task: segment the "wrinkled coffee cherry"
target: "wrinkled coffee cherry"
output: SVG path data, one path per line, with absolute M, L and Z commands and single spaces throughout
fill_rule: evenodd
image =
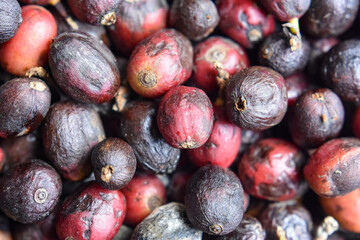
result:
M 0 44 L 9 40 L 14 36 L 17 31 L 19 26 L 22 22 L 21 9 L 18 1 L 14 0 L 5 0 L 0 2 L 0 20 L 1 24 L 0 29 Z

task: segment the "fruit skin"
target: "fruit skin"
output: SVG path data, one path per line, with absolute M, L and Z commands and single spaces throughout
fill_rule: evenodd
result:
M 275 21 L 272 15 L 268 14 L 257 6 L 253 0 L 222 0 L 217 2 L 217 6 L 220 17 L 219 28 L 223 33 L 232 39 L 237 42 L 243 47 L 248 48 L 252 48 L 259 42 L 264 38 L 270 34 L 275 31 Z
M 7 171 L 2 178 L 0 182 L 0 209 L 9 217 L 16 221 L 27 224 L 38 222 L 44 219 L 53 211 L 59 200 L 62 189 L 62 183 L 59 174 L 55 171 L 53 167 L 41 160 L 36 159 L 29 162 L 16 165 Z
M 360 138 L 360 107 L 357 107 L 353 114 L 353 118 L 352 125 L 353 132 L 355 136 L 355 137 Z
M 200 167 L 210 164 L 217 165 L 226 168 L 232 164 L 236 157 L 240 148 L 241 142 L 241 129 L 227 119 L 225 111 L 222 106 L 214 106 L 214 118 L 215 118 L 212 130 L 209 138 L 205 144 L 197 148 L 186 150 L 190 160 L 196 165 Z
M 357 162 L 360 155 L 360 140 L 355 138 L 339 138 L 328 141 L 319 147 L 311 156 L 304 168 L 304 176 L 307 181 L 314 192 L 320 196 L 330 198 L 344 195 L 360 187 L 360 180 L 358 177 L 360 173 L 360 167 Z
M 173 29 L 163 29 L 148 37 L 139 43 L 133 51 L 128 64 L 127 71 L 127 78 L 130 85 L 133 90 L 140 95 L 147 98 L 156 98 L 161 96 L 171 88 L 185 82 L 191 75 L 193 63 L 193 49 L 189 40 L 181 33 Z
M 303 16 L 309 8 L 311 3 L 311 0 L 290 0 L 292 1 L 286 0 L 259 0 L 260 4 L 270 13 L 276 17 L 279 21 L 286 22 L 294 18 L 299 18 Z
M 114 237 L 122 225 L 126 211 L 126 199 L 121 191 L 114 191 L 103 189 L 96 182 L 91 181 L 81 187 L 76 192 L 65 199 L 61 206 L 59 214 L 56 221 L 56 231 L 60 240 L 70 239 L 85 240 L 95 240 L 99 239 L 110 240 Z
M 18 1 L 14 0 L 5 0 L 0 2 L 0 23 L 1 21 L 0 28 L 0 43 L 3 43 L 11 39 L 16 33 L 20 24 L 22 23 L 21 9 L 19 4 Z
M 321 76 L 326 85 L 328 86 L 343 99 L 349 101 L 356 103 L 360 101 L 360 78 L 356 72 L 359 65 L 360 61 L 358 57 L 360 54 L 360 40 L 347 40 L 338 44 L 329 51 L 324 57 L 321 69 Z
M 116 17 L 116 23 L 108 28 L 110 37 L 117 52 L 121 53 L 122 55 L 129 56 L 137 44 L 142 40 L 160 30 L 166 28 L 167 24 L 168 8 L 168 4 L 166 0 L 139 0 L 135 1 L 123 1 L 120 5 L 119 12 Z
M 335 93 L 330 90 L 322 87 L 321 89 L 309 90 L 302 94 L 297 100 L 292 112 L 289 117 L 289 127 L 292 139 L 299 146 L 306 148 L 315 148 L 327 141 L 338 136 L 343 126 L 345 115 L 345 110 L 339 97 Z
M 206 233 L 214 235 L 225 235 L 235 230 L 242 220 L 244 211 L 244 194 L 242 186 L 239 179 L 232 171 L 213 165 L 208 165 L 201 168 L 193 174 L 186 188 L 185 199 L 185 203 L 187 215 L 191 223 L 198 229 Z
M 309 82 L 307 76 L 302 72 L 298 72 L 296 73 L 291 75 L 286 78 L 285 79 L 287 89 L 288 101 L 288 107 L 290 107 L 294 106 L 296 101 L 300 95 L 306 91 L 309 87 Z
M 79 0 L 75 1 L 71 0 L 66 1 L 74 15 L 82 21 L 92 24 L 97 25 L 111 25 L 115 23 L 116 19 L 116 14 L 120 6 L 121 0 Z
M 78 181 L 87 177 L 91 171 L 91 165 L 90 161 L 91 151 L 94 146 L 105 138 L 105 135 L 100 117 L 94 109 L 87 105 L 76 103 L 69 101 L 59 102 L 52 105 L 45 119 L 43 128 L 42 129 L 43 145 L 45 154 L 47 158 L 63 177 L 71 181 Z
M 168 144 L 173 147 L 183 149 L 191 149 L 203 146 L 210 136 L 213 126 L 214 117 L 212 104 L 206 94 L 200 89 L 184 86 L 178 86 L 169 90 L 163 97 L 158 108 L 157 119 L 157 125 L 162 135 Z
M 169 25 L 173 27 L 181 32 L 190 39 L 197 41 L 201 40 L 205 38 L 212 33 L 218 24 L 220 19 L 216 6 L 211 0 L 174 0 L 171 5 L 169 12 Z
M 120 139 L 116 138 L 107 138 L 95 146 L 92 151 L 91 160 L 96 181 L 102 187 L 109 190 L 116 190 L 120 189 L 130 182 L 133 177 L 135 173 L 136 167 L 136 158 L 131 146 L 124 141 Z
M 277 32 L 268 36 L 262 44 L 259 49 L 259 53 L 258 55 L 260 64 L 266 66 L 270 67 L 281 74 L 283 77 L 287 77 L 293 74 L 297 71 L 304 69 L 307 63 L 310 53 L 310 45 L 308 41 L 303 37 L 301 47 L 296 50 L 292 50 L 289 44 L 289 40 L 287 36 L 282 32 Z
M 156 121 L 157 115 L 157 108 L 158 106 L 155 102 L 147 100 L 137 100 L 139 101 L 134 101 L 127 104 L 122 112 L 121 111 L 120 125 L 118 129 L 118 135 L 128 142 L 133 149 L 138 162 L 142 168 L 150 170 L 156 173 L 170 173 L 174 172 L 180 157 L 180 150 L 172 147 L 165 141 L 158 129 Z
M 21 8 L 22 17 L 23 21 L 20 25 L 17 32 L 14 37 L 0 46 L 0 66 L 6 71 L 17 76 L 24 76 L 29 69 L 33 67 L 45 66 L 48 61 L 48 57 L 49 47 L 53 38 L 55 38 L 57 34 L 57 27 L 55 19 L 50 12 L 41 6 L 33 5 L 26 5 Z
M 297 194 L 300 187 L 301 173 L 301 168 L 305 162 L 306 158 L 303 152 L 294 145 L 281 139 L 273 138 L 267 138 L 259 141 L 252 145 L 244 154 L 239 164 L 238 171 L 238 175 L 243 185 L 245 191 L 251 195 L 257 198 L 273 201 L 281 201 L 293 199 Z
M 104 103 L 109 101 L 113 98 L 120 86 L 120 74 L 116 64 L 116 60 L 114 56 L 106 46 L 89 35 L 81 32 L 65 32 L 55 38 L 50 47 L 49 56 L 49 65 L 55 81 L 66 94 L 77 101 L 85 103 Z
M 222 64 L 225 70 L 230 76 L 236 73 L 245 68 L 250 66 L 250 62 L 246 53 L 243 48 L 231 40 L 223 37 L 218 36 L 214 36 L 207 39 L 201 42 L 194 47 L 194 63 L 192 79 L 197 87 L 205 91 L 210 97 L 218 95 L 218 84 L 216 78 L 218 74 L 216 69 L 214 66 L 214 60 Z
M 360 189 L 357 189 L 343 196 L 332 198 L 324 198 L 320 197 L 319 199 L 322 207 L 326 213 L 334 217 L 339 223 L 342 228 L 346 230 L 351 232 L 360 233 Z
M 158 239 L 166 239 L 189 240 L 187 239 L 196 240 L 202 240 L 202 232 L 194 228 L 189 221 L 186 215 L 186 211 L 184 205 L 180 203 L 172 202 L 160 207 L 156 209 L 135 228 L 131 240 Z
M 233 75 L 226 84 L 225 91 L 225 106 L 228 118 L 235 124 L 242 129 L 259 130 L 265 130 L 279 123 L 283 118 L 286 112 L 288 103 L 286 85 L 283 77 L 278 73 L 270 68 L 259 66 L 251 66 L 251 67 L 244 69 L 238 73 Z
M 356 17 L 358 11 L 359 5 L 359 0 L 312 0 L 310 8 L 301 20 L 303 25 L 303 29 L 309 34 L 316 38 L 323 37 L 338 36 L 348 30 L 353 23 Z
M 6 82 L 6 83 L 0 86 L 0 138 L 14 137 L 17 136 L 17 137 L 25 135 L 35 130 L 40 124 L 50 108 L 51 96 L 50 90 L 44 81 L 36 78 L 16 78 Z
M 125 223 L 130 226 L 136 226 L 155 209 L 162 205 L 166 203 L 166 193 L 165 188 L 163 184 L 155 175 L 151 174 L 137 174 L 122 190 L 127 202 L 127 212 L 125 218 Z

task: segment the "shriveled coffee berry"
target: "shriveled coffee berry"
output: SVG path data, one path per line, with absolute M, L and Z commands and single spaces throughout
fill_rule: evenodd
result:
M 0 2 L 0 23 L 1 21 L 0 30 L 0 43 L 6 42 L 7 41 L 13 37 L 17 31 L 19 26 L 22 22 L 21 9 L 18 1 L 14 0 L 5 0 Z
M 135 173 L 136 167 L 136 158 L 134 153 L 130 145 L 124 141 L 120 139 L 116 138 L 108 138 L 96 145 L 92 151 L 91 160 L 96 181 L 101 186 L 106 189 L 112 190 L 116 190 L 121 188 L 130 182 L 133 177 Z
M 225 92 L 225 105 L 228 118 L 239 127 L 243 129 L 264 130 L 278 124 L 283 118 L 286 112 L 288 103 L 286 86 L 284 79 L 280 74 L 269 68 L 258 66 L 252 66 L 241 71 L 231 77 L 226 85 Z
M 178 86 L 169 90 L 163 97 L 160 103 L 157 115 L 157 124 L 162 135 L 168 144 L 176 148 L 187 149 L 191 149 L 203 146 L 210 136 L 213 126 L 214 117 L 212 104 L 206 94 L 201 90 L 197 88 L 184 86 Z
M 62 189 L 62 183 L 59 175 L 54 168 L 41 160 L 32 160 L 29 162 L 19 164 L 8 170 L 2 178 L 0 182 L 0 209 L 9 217 L 16 221 L 23 223 L 33 223 L 38 222 L 44 219 L 53 211 L 59 200 Z
M 307 181 L 314 192 L 323 197 L 335 197 L 344 195 L 360 187 L 360 180 L 358 176 L 360 175 L 360 167 L 358 163 L 358 160 L 360 156 L 360 140 L 355 138 L 337 138 L 329 141 L 320 146 L 311 156 L 304 168 L 304 176 Z
M 309 8 L 310 6 L 311 0 L 260 0 L 261 5 L 264 6 L 267 11 L 275 16 L 278 20 L 283 22 L 287 22 L 294 18 L 299 18 L 303 16 Z

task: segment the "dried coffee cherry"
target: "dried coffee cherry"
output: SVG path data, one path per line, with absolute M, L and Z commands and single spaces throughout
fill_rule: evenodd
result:
M 22 22 L 21 9 L 18 1 L 14 0 L 5 0 L 0 2 L 0 20 L 1 24 L 0 29 L 0 44 L 9 40 L 14 36 L 17 31 L 19 26 Z
M 267 11 L 275 16 L 278 20 L 283 22 L 287 22 L 294 18 L 298 18 L 302 17 L 309 8 L 310 6 L 311 0 L 260 0 L 259 2 L 265 7 Z

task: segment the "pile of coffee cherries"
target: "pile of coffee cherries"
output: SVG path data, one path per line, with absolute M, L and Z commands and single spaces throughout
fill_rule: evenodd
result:
M 359 0 L 50 0 L 0 0 L 0 240 L 212 240 L 273 240 L 345 240 L 360 239 L 360 31 Z

